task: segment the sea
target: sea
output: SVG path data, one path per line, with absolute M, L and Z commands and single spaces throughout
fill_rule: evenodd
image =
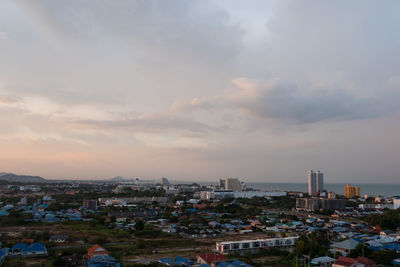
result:
M 349 183 L 353 186 L 359 186 L 362 197 L 366 194 L 372 196 L 383 196 L 385 197 L 400 196 L 400 184 L 363 184 Z M 246 182 L 247 187 L 266 191 L 287 191 L 306 192 L 308 191 L 308 187 L 307 183 L 278 183 Z M 342 183 L 325 183 L 323 188 L 329 192 L 332 191 L 338 194 L 344 195 L 344 188 L 346 184 Z M 217 182 L 198 182 L 199 184 L 204 185 L 217 185 Z M 184 182 L 180 181 L 174 181 L 174 183 L 194 183 L 188 181 Z

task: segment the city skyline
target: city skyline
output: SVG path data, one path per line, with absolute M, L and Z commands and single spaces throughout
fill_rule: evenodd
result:
M 117 176 L 151 179 L 165 176 L 174 180 L 196 179 L 211 181 L 224 177 L 239 177 L 252 182 L 282 182 L 305 183 L 307 170 L 317 167 L 329 178 L 329 183 L 372 183 L 399 184 L 400 130 L 400 56 L 398 49 L 400 34 L 398 30 L 400 5 L 399 1 L 333 1 L 329 2 L 309 1 L 231 1 L 227 0 L 205 1 L 113 1 L 4 0 L 0 4 L 0 172 L 35 175 L 50 179 L 102 179 Z

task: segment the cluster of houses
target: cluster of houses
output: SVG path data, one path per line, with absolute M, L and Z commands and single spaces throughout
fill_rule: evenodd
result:
M 34 242 L 34 240 L 22 240 L 25 242 L 20 242 L 14 245 L 10 248 L 6 247 L 2 248 L 0 244 L 0 265 L 2 265 L 6 258 L 7 257 L 17 257 L 15 256 L 24 257 L 46 256 L 48 255 L 48 253 L 45 244 L 38 242 Z
M 166 266 L 175 266 L 198 267 L 253 267 L 253 266 L 237 259 L 229 260 L 223 255 L 219 253 L 211 253 L 207 254 L 201 254 L 197 256 L 195 260 L 194 260 L 179 256 L 175 258 L 161 258 L 158 262 Z
M 87 254 L 84 255 L 88 267 L 120 267 L 120 263 L 114 258 L 110 256 L 108 251 L 99 245 L 97 244 L 87 250 Z

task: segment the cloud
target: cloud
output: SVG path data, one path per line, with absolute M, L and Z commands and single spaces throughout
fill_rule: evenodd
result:
M 334 90 L 326 90 L 322 88 L 305 89 L 295 84 L 286 83 L 277 79 L 264 82 L 246 79 L 235 79 L 233 83 L 236 88 L 226 95 L 228 101 L 236 107 L 242 109 L 251 114 L 262 118 L 279 120 L 284 122 L 307 123 L 315 123 L 321 121 L 341 121 L 374 118 L 386 115 L 395 110 L 398 110 L 398 106 L 394 103 L 389 103 L 385 100 L 388 95 L 383 99 L 379 94 L 367 97 L 358 97 L 345 90 L 338 88 Z M 386 91 L 394 98 L 399 97 L 399 93 L 392 91 Z
M 387 115 L 400 109 L 396 101 L 400 96 L 396 86 L 398 85 L 398 76 L 393 76 L 383 85 L 380 91 L 376 91 L 371 94 L 359 95 L 360 89 L 349 90 L 344 83 L 329 83 L 313 82 L 298 84 L 283 81 L 282 79 L 276 78 L 264 81 L 260 80 L 244 78 L 233 79 L 231 88 L 222 94 L 207 98 L 195 98 L 188 102 L 177 102 L 171 105 L 171 112 L 192 114 L 196 111 L 202 111 L 210 114 L 221 113 L 225 111 L 246 113 L 257 119 L 270 119 L 281 124 L 307 124 L 328 121 L 341 121 L 371 119 Z M 269 127 L 279 127 L 269 123 Z M 342 84 L 342 88 L 338 87 Z
M 133 118 L 122 119 L 112 120 L 78 120 L 77 123 L 89 126 L 93 126 L 102 129 L 120 129 L 133 132 L 144 132 L 164 134 L 168 131 L 172 130 L 176 130 L 186 132 L 192 132 L 200 134 L 210 132 L 216 130 L 216 127 L 211 126 L 193 119 L 188 119 L 171 116 L 164 114 L 159 114 L 155 115 L 143 115 Z
M 125 42 L 131 45 L 136 49 L 150 50 L 160 56 L 157 51 L 173 50 L 183 56 L 196 54 L 212 58 L 212 57 L 225 60 L 239 51 L 242 34 L 238 26 L 232 23 L 228 13 L 214 4 L 210 1 L 193 1 L 173 0 L 168 2 L 153 0 L 130 1 L 126 0 L 116 1 L 86 1 L 72 0 L 67 2 L 58 0 L 39 0 L 34 5 L 31 1 L 23 0 L 18 0 L 18 3 L 25 7 L 42 29 L 60 38 L 73 40 L 86 39 L 98 40 L 113 39 Z M 162 54 L 163 58 L 168 54 Z
M 4 96 L 0 96 L 0 103 L 7 104 L 13 104 L 17 102 L 19 102 L 20 99 L 17 97 Z

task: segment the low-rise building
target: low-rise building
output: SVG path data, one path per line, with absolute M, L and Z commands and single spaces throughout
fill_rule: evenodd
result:
M 216 242 L 216 249 L 218 252 L 226 254 L 249 250 L 253 250 L 265 248 L 276 247 L 281 248 L 294 246 L 295 242 L 298 238 L 296 235 L 295 237 L 277 238 L 262 239 L 250 240 L 232 241 Z
M 341 199 L 332 199 L 322 198 L 313 197 L 309 198 L 297 198 L 296 201 L 296 209 L 301 210 L 307 210 L 311 211 L 318 210 L 341 210 L 345 209 L 346 205 L 346 204 L 345 200 Z

